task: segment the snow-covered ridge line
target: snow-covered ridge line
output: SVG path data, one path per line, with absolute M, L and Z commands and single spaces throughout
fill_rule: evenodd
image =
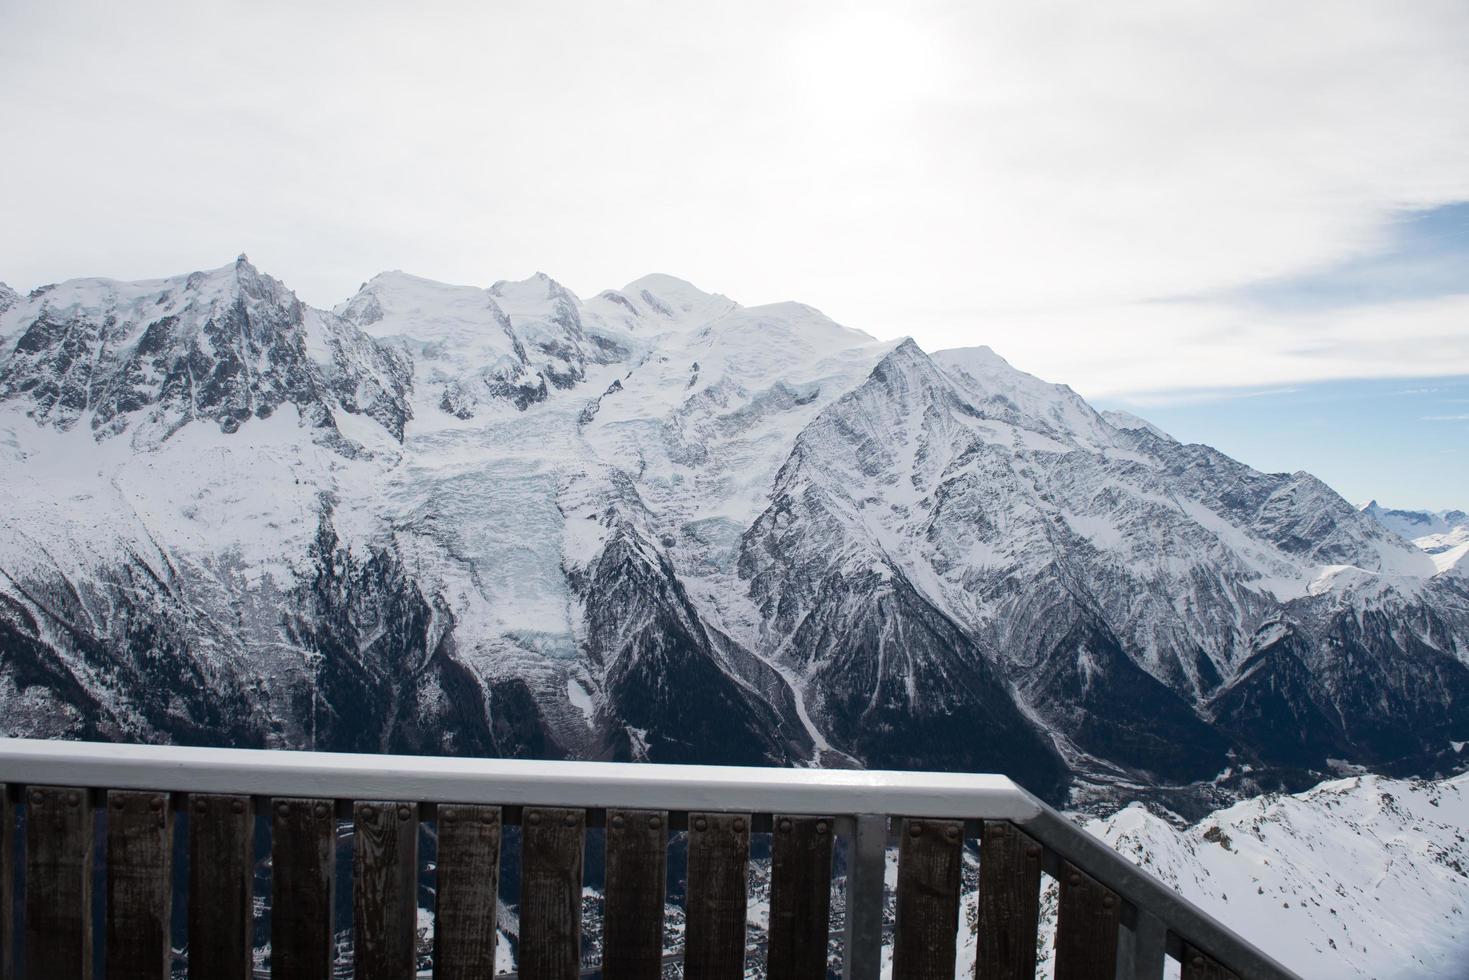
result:
M 581 299 L 544 274 L 478 288 L 383 272 L 333 311 L 314 310 L 243 259 L 219 270 L 136 284 L 80 279 L 17 297 L 0 315 L 0 491 L 10 503 L 0 521 L 0 703 L 13 733 L 349 750 L 1003 771 L 1051 801 L 1148 790 L 1191 812 L 1222 797 L 1322 778 L 1344 762 L 1411 773 L 1455 771 L 1469 728 L 1469 595 L 1453 565 L 1412 546 L 1307 474 L 1261 474 L 1205 446 L 1181 444 L 1137 419 L 1099 414 L 1071 390 L 1019 372 L 986 346 L 928 354 L 911 341 L 877 341 L 796 302 L 750 307 L 663 275 Z

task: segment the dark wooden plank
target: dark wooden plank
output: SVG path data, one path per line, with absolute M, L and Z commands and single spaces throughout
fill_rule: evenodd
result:
M 172 814 L 167 794 L 155 792 L 111 790 L 107 794 L 105 955 L 106 975 L 110 980 L 167 980 L 170 964 Z
M 770 914 L 767 971 L 770 980 L 826 980 L 832 853 L 832 820 L 828 818 L 809 818 L 777 815 L 773 822 Z
M 26 977 L 50 980 L 81 980 L 92 976 L 92 909 L 93 813 L 85 788 L 33 787 L 27 792 L 26 853 L 24 916 Z
M 1186 943 L 1185 942 L 1181 974 L 1183 980 L 1238 980 L 1237 976 L 1212 958 Z
M 1121 902 L 1115 893 L 1068 863 L 1063 863 L 1061 876 L 1057 934 L 1055 980 L 1115 980 Z
M 438 810 L 437 873 L 434 950 L 434 980 L 480 980 L 494 976 L 496 921 L 501 834 L 501 811 L 497 806 L 441 805 Z
M 17 975 L 17 968 L 13 930 L 14 918 L 14 883 L 17 871 L 14 860 L 16 812 L 15 801 L 16 787 L 0 784 L 0 980 L 13 980 Z
M 274 980 L 330 980 L 334 947 L 332 921 L 333 894 L 335 878 L 335 821 L 333 801 L 322 799 L 272 799 L 272 836 L 271 974 Z
M 1039 844 L 1007 821 L 987 821 L 981 837 L 976 980 L 1033 980 L 1036 968 L 1042 850 Z
M 667 813 L 660 811 L 609 809 L 606 824 L 606 877 L 603 928 L 603 958 L 602 973 L 604 980 L 657 980 L 662 976 L 663 922 L 666 882 Z
M 195 794 L 189 799 L 189 897 L 187 916 L 189 944 L 189 975 L 192 980 L 250 980 L 252 967 L 253 911 L 253 816 L 248 796 Z
M 684 980 L 738 980 L 744 976 L 747 903 L 747 876 L 750 816 L 741 814 L 715 813 L 693 813 L 689 814 Z
M 520 922 L 519 975 L 523 980 L 574 980 L 580 976 L 582 867 L 585 815 L 582 810 L 526 807 L 522 824 L 522 872 Z
M 406 802 L 354 802 L 353 903 L 354 980 L 412 980 L 416 973 L 416 904 L 418 823 L 416 806 Z
M 903 821 L 900 840 L 893 969 L 893 980 L 953 980 L 956 962 L 963 837 L 963 823 L 958 821 L 908 819 Z

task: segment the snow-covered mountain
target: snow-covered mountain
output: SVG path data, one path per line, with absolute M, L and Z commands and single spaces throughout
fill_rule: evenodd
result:
M 1296 795 L 1271 795 L 1241 802 L 1182 827 L 1137 804 L 1087 824 L 1087 829 L 1304 977 L 1393 979 L 1462 978 L 1469 970 L 1469 776 L 1431 781 L 1362 776 L 1327 782 Z M 1055 884 L 1047 879 L 1045 930 L 1054 932 Z
M 1432 556 L 1440 574 L 1469 578 L 1469 514 L 1461 510 L 1417 511 L 1383 508 L 1374 500 L 1361 506 L 1361 510 Z
M 663 275 L 583 300 L 544 275 L 477 289 L 384 272 L 331 312 L 312 309 L 243 259 L 220 270 L 143 283 L 78 280 L 0 299 L 0 673 L 6 732 L 348 749 L 1007 771 L 1052 800 L 1150 791 L 1191 812 L 1255 788 L 1301 787 L 1347 764 L 1422 775 L 1459 769 L 1469 726 L 1469 582 L 1305 474 L 1261 474 L 1205 446 L 1181 444 L 1138 418 L 1100 415 L 1072 391 L 1016 371 L 988 347 L 926 353 L 911 341 L 881 342 L 795 302 L 749 308 Z

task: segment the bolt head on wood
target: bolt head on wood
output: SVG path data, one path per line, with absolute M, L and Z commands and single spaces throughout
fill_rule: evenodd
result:
M 232 812 L 236 814 L 243 814 L 245 811 L 245 803 L 241 800 L 233 800 L 231 806 Z
M 1039 858 L 1041 854 L 1041 848 L 1037 845 L 1032 845 L 1027 848 L 1026 853 L 1027 857 L 1034 859 Z
M 376 808 L 369 804 L 361 806 L 361 811 L 363 815 L 370 818 L 376 815 Z
M 207 812 L 209 808 L 207 800 L 201 799 L 196 799 L 194 802 L 194 810 L 199 813 L 203 813 Z M 238 805 L 238 801 L 236 801 L 236 805 Z
M 290 811 L 290 807 L 288 803 L 283 802 L 276 805 L 276 813 L 281 817 L 285 817 L 289 815 Z
M 398 815 L 400 820 L 406 821 L 411 817 L 412 813 L 411 807 L 407 805 L 400 805 L 398 808 Z
M 792 829 L 792 822 L 787 818 L 783 818 L 779 821 L 778 828 L 781 833 L 789 833 Z
M 457 818 L 457 811 L 452 809 L 445 809 L 442 813 L 442 819 L 446 822 L 454 822 Z
M 1115 903 L 1114 897 L 1110 895 L 1105 895 L 1102 902 L 1104 908 L 1112 908 Z
M 329 812 L 328 804 L 324 803 L 317 803 L 315 806 L 313 811 L 315 816 L 319 818 L 323 818 L 327 816 Z
M 572 828 L 576 826 L 578 822 L 577 815 L 568 813 L 563 820 L 564 825 L 568 828 Z
M 616 829 L 622 829 L 625 825 L 625 821 L 624 817 L 620 815 L 617 815 L 612 818 L 612 826 Z
M 541 822 L 541 816 L 540 812 L 536 810 L 532 810 L 527 814 L 526 821 L 532 826 L 538 826 Z
M 77 807 L 80 803 L 80 794 L 74 791 L 67 794 L 66 802 L 69 807 Z
M 707 830 L 707 819 L 700 817 L 695 820 L 695 830 L 702 832 Z
M 736 832 L 743 832 L 745 829 L 745 820 L 742 818 L 736 818 L 733 822 L 733 827 Z
M 828 833 L 829 827 L 826 821 L 818 821 L 815 828 L 818 835 L 824 835 Z
M 662 828 L 662 819 L 658 816 L 653 816 L 649 818 L 649 827 L 656 830 Z
M 1081 875 L 1073 873 L 1069 878 L 1069 883 L 1073 886 L 1080 886 L 1082 883 Z
M 916 822 L 911 824 L 910 823 L 909 832 L 910 837 L 917 838 L 921 836 L 923 832 L 923 825 Z
M 113 809 L 121 811 L 125 808 L 125 801 L 119 797 L 115 797 L 112 801 L 112 805 Z
M 41 804 L 44 800 L 44 795 L 42 791 L 38 790 L 33 790 L 30 795 L 30 801 L 34 804 Z
M 948 840 L 953 841 L 957 839 L 959 835 L 958 829 L 954 827 L 946 828 L 945 835 Z
M 164 799 L 160 796 L 151 797 L 149 804 L 151 811 L 158 812 L 162 810 L 164 806 Z

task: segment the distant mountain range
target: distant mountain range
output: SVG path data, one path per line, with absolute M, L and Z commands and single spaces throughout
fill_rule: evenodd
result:
M 1310 474 L 1261 474 L 1206 446 L 1182 444 L 1137 417 L 1095 411 L 1073 391 L 1017 371 L 987 347 L 926 353 L 910 340 L 880 342 L 795 302 L 748 308 L 664 275 L 581 299 L 545 275 L 478 289 L 384 272 L 331 312 L 312 308 L 243 258 L 218 270 L 143 282 L 79 279 L 22 294 L 0 290 L 0 729 L 7 733 L 349 750 L 1003 771 L 1050 799 L 1075 804 L 1150 793 L 1192 814 L 1262 788 L 1300 788 L 1353 764 L 1400 775 L 1458 771 L 1469 732 L 1469 566 L 1458 544 L 1426 551 L 1407 540 L 1395 512 L 1355 508 Z
M 1466 545 L 1469 545 L 1469 514 L 1462 510 L 1423 511 L 1384 509 L 1374 500 L 1361 506 L 1361 510 L 1371 516 L 1381 524 L 1430 554 L 1446 556 L 1438 560 L 1441 567 L 1462 560 Z

